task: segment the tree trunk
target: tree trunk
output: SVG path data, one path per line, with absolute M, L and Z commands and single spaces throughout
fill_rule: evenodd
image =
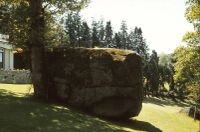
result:
M 39 98 L 45 98 L 46 92 L 44 80 L 43 67 L 43 49 L 39 47 L 35 47 L 37 46 L 31 48 L 31 55 L 32 71 L 32 78 L 34 89 L 34 95 Z
M 31 58 L 32 74 L 32 78 L 34 89 L 34 95 L 39 98 L 45 98 L 47 94 L 47 90 L 45 87 L 45 76 L 44 71 L 45 67 L 44 62 L 44 43 L 45 43 L 44 39 L 45 27 L 44 14 L 44 10 L 42 6 L 42 0 L 31 0 L 29 1 L 30 7 L 30 11 L 31 25 L 29 42 L 31 50 Z

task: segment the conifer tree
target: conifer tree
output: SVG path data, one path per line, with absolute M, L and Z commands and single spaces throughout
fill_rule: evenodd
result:
M 87 23 L 88 22 L 82 22 L 81 29 L 81 41 L 80 39 L 81 43 L 80 41 L 82 47 L 87 47 L 87 48 L 91 47 L 91 38 L 90 29 Z
M 113 32 L 111 24 L 111 21 L 109 21 L 106 23 L 105 32 L 105 43 L 106 47 L 111 48 L 113 48 L 114 47 L 112 39 L 113 39 Z
M 135 38 L 136 40 L 136 35 L 134 31 L 135 30 L 131 30 L 129 34 L 129 44 L 130 42 L 128 50 L 129 49 L 135 51 L 136 51 L 136 45 Z
M 81 32 L 81 18 L 78 12 L 70 12 L 67 16 L 65 30 L 66 28 L 66 32 L 69 37 L 69 42 L 71 47 L 80 47 L 81 45 L 80 46 Z
M 114 47 L 120 49 L 122 48 L 121 42 L 120 33 L 115 33 L 113 40 Z
M 120 34 L 122 46 L 123 49 L 127 49 L 127 43 L 128 31 L 127 33 L 128 28 L 126 22 L 127 21 L 122 21 L 120 30 Z
M 158 64 L 159 58 L 156 51 L 154 50 L 153 49 L 151 56 L 150 55 L 149 68 L 150 75 L 149 82 L 151 93 L 152 91 L 154 96 L 155 95 L 157 96 L 158 95 L 159 81 L 159 75 Z
M 105 42 L 105 30 L 103 17 L 98 23 L 98 27 L 97 25 L 98 29 L 97 27 L 99 42 L 100 40 L 100 47 L 106 47 Z
M 93 20 L 92 25 L 92 48 L 96 47 L 100 47 L 100 43 L 98 35 L 98 23 L 97 22 Z

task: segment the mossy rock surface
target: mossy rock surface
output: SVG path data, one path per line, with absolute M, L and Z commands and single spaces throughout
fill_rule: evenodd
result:
M 76 48 L 75 49 L 69 48 L 54 48 L 48 50 L 46 60 L 48 65 L 47 69 L 48 73 L 50 88 L 54 90 L 56 95 L 59 99 L 64 101 L 72 106 L 80 108 L 86 109 L 98 115 L 109 117 L 118 118 L 127 118 L 139 115 L 142 105 L 142 85 L 141 62 L 141 57 L 137 54 L 131 51 L 125 50 L 113 49 L 109 49 Z

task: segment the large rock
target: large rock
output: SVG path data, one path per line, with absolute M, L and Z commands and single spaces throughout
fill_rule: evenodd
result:
M 60 48 L 55 48 L 48 51 L 47 59 L 48 65 L 48 69 L 47 67 L 49 78 L 50 88 L 55 90 L 58 98 L 66 102 L 72 106 L 81 108 L 86 109 L 98 115 L 107 117 L 122 118 L 127 118 L 139 115 L 142 105 L 142 97 L 143 99 L 142 90 L 141 57 L 132 51 L 119 50 L 117 49 L 92 49 L 78 48 L 74 49 Z

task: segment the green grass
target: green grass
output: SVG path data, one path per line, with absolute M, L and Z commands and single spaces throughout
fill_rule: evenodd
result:
M 28 92 L 30 94 L 34 92 L 31 88 L 31 85 L 18 85 L 0 84 L 0 132 L 75 132 L 79 131 L 84 132 L 113 132 L 117 131 L 121 132 L 126 131 L 146 131 L 157 132 L 161 131 L 172 132 L 199 132 L 199 122 L 192 119 L 183 114 L 180 114 L 178 111 L 183 107 L 188 105 L 181 102 L 176 103 L 169 100 L 165 100 L 157 98 L 151 98 L 145 99 L 143 104 L 143 108 L 139 116 L 135 118 L 128 120 L 108 120 L 102 119 L 81 113 L 74 110 L 71 110 L 64 106 L 56 104 L 41 102 L 34 99 L 27 95 Z

